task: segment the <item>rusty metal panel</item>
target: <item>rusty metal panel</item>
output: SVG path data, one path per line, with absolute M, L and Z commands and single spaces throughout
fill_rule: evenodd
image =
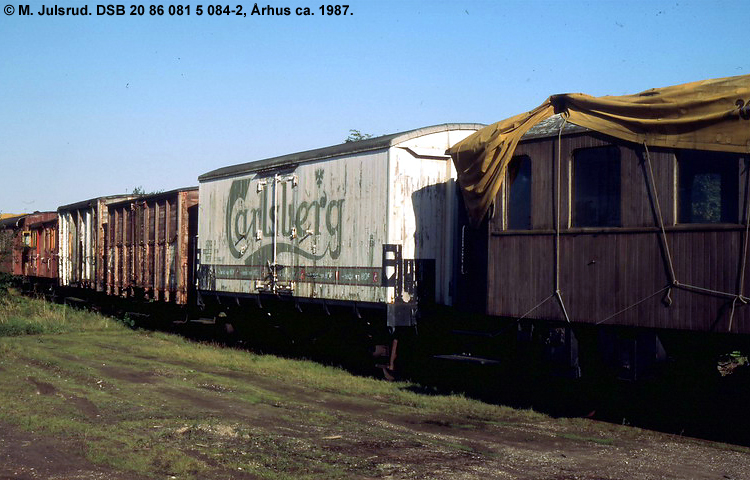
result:
M 24 219 L 24 233 L 29 231 L 31 242 L 23 245 L 24 249 L 22 260 L 22 275 L 52 279 L 57 278 L 57 244 L 56 240 L 57 216 L 55 212 L 29 214 Z
M 17 235 L 17 228 L 16 224 L 17 218 L 6 218 L 1 220 L 0 221 L 0 273 L 11 274 L 13 273 L 13 263 L 14 245 Z
M 109 214 L 113 224 L 111 232 L 112 241 L 107 252 L 107 262 L 111 269 L 107 277 L 107 292 L 126 297 L 137 295 L 151 300 L 184 304 L 188 302 L 190 286 L 188 273 L 192 266 L 187 247 L 189 243 L 189 234 L 197 228 L 190 225 L 188 210 L 197 205 L 197 187 L 144 196 L 109 205 Z

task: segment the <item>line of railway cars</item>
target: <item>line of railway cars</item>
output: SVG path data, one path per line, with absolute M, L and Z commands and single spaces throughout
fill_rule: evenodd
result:
M 750 145 L 727 149 L 721 138 L 697 148 L 667 147 L 652 139 L 666 132 L 660 124 L 643 127 L 644 142 L 634 141 L 576 120 L 557 98 L 544 118 L 534 115 L 487 127 L 477 124 L 445 124 L 227 167 L 199 176 L 199 186 L 150 195 L 124 195 L 99 198 L 60 207 L 56 213 L 39 213 L 0 221 L 1 268 L 8 273 L 44 280 L 63 296 L 103 296 L 109 302 L 124 300 L 144 308 L 169 307 L 186 315 L 218 319 L 234 330 L 260 331 L 262 322 L 291 340 L 311 343 L 335 329 L 356 332 L 363 347 L 383 356 L 390 370 L 417 333 L 423 349 L 438 358 L 483 363 L 512 362 L 512 356 L 532 352 L 555 373 L 575 377 L 605 371 L 635 380 L 669 357 L 712 366 L 721 352 L 750 349 L 750 293 L 746 284 L 750 181 Z M 467 143 L 493 155 L 480 158 L 484 174 L 498 158 L 508 158 L 490 181 L 470 182 L 461 156 Z M 732 78 L 737 83 L 722 115 L 750 130 L 743 108 L 732 98 L 750 90 L 750 76 Z M 691 127 L 702 128 L 708 116 L 682 122 L 680 135 L 693 135 Z M 527 124 L 507 149 L 498 136 Z M 490 192 L 478 216 L 475 202 L 479 190 Z M 703 90 L 687 90 L 686 96 L 698 104 Z M 342 337 L 327 348 L 345 349 L 347 341 Z M 658 97 L 662 92 L 653 90 L 642 98 Z

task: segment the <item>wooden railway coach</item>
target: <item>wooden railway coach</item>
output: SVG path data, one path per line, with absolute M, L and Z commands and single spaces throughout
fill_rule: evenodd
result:
M 748 263 L 750 172 L 750 114 L 744 105 L 750 94 L 750 75 L 653 90 L 632 96 L 591 98 L 580 94 L 554 96 L 537 109 L 486 128 L 452 149 L 469 214 L 460 225 L 463 249 L 457 304 L 473 306 L 490 315 L 518 321 L 520 335 L 530 325 L 560 328 L 563 357 L 576 369 L 578 345 L 574 333 L 584 331 L 583 325 L 598 326 L 599 343 L 622 364 L 646 365 L 665 355 L 660 341 L 676 331 L 695 332 L 696 345 L 706 346 L 718 336 L 747 346 L 750 330 Z M 545 333 L 546 344 L 555 342 Z
M 750 285 L 740 279 L 749 262 L 745 253 L 746 208 L 750 154 L 651 148 L 647 154 L 643 146 L 624 142 L 563 121 L 559 115 L 537 125 L 522 138 L 509 165 L 504 186 L 496 196 L 494 210 L 485 225 L 487 269 L 481 301 L 490 315 L 517 317 L 528 316 L 579 322 L 750 334 L 750 310 L 735 302 L 739 295 L 750 298 Z M 559 205 L 555 189 L 555 163 L 559 153 L 561 160 Z M 555 255 L 555 241 L 559 241 L 559 256 Z M 559 239 L 555 230 L 559 220 Z

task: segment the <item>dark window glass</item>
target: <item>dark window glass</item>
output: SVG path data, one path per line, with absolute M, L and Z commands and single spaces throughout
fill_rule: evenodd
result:
M 684 151 L 679 154 L 679 223 L 736 223 L 738 219 L 738 156 L 719 152 L 693 151 Z
M 508 169 L 508 187 L 509 187 L 507 216 L 508 220 L 508 228 L 516 230 L 531 229 L 531 168 L 529 156 L 519 156 L 513 158 L 510 163 Z
M 620 153 L 619 148 L 614 146 L 578 150 L 574 152 L 573 179 L 574 190 L 573 195 L 574 208 L 573 223 L 575 227 L 616 227 L 621 225 L 621 208 L 620 204 L 621 188 Z

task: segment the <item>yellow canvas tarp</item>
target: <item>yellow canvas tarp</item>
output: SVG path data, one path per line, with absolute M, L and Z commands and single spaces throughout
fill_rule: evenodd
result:
M 507 167 L 522 136 L 534 125 L 556 113 L 561 113 L 568 122 L 623 140 L 651 146 L 750 153 L 750 75 L 700 81 L 671 87 L 652 89 L 633 95 L 594 97 L 583 94 L 567 94 L 553 95 L 535 109 L 485 127 L 452 147 L 449 151 L 458 172 L 458 179 L 471 221 L 475 225 L 480 223 L 501 187 Z

